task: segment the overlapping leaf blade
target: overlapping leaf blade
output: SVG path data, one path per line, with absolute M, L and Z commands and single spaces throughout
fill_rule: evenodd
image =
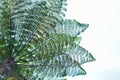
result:
M 82 64 L 81 65 L 87 62 L 90 62 L 95 60 L 95 58 L 90 54 L 92 53 L 90 53 L 85 49 L 80 46 L 81 45 L 76 45 L 76 47 L 66 52 L 67 55 L 68 53 L 68 56 L 72 58 L 74 60 L 78 62 L 80 63 L 78 64 Z
M 39 45 L 40 44 L 36 44 L 37 48 L 38 49 L 34 49 L 30 51 L 29 52 L 29 48 L 25 49 L 24 54 L 20 56 L 19 55 L 18 62 L 21 66 L 21 68 L 23 64 L 23 67 L 29 68 L 31 65 L 31 69 L 32 67 L 39 68 L 34 72 L 38 75 L 41 75 L 41 77 L 39 77 L 40 79 L 46 76 L 48 77 L 49 75 L 49 77 L 55 75 L 57 76 L 55 77 L 59 77 L 65 73 L 63 72 L 59 72 L 61 71 L 65 71 L 66 70 L 62 70 L 65 68 L 61 65 L 62 64 L 58 62 L 60 61 L 55 62 L 57 61 L 54 61 L 54 57 L 64 54 L 68 49 L 70 49 L 71 46 L 75 44 L 73 44 L 74 40 L 74 37 L 63 35 L 59 34 L 55 35 L 54 34 L 50 36 L 50 39 L 49 37 L 47 42 L 47 39 L 45 43 L 44 41 L 43 44 Z M 64 68 L 58 68 L 60 67 L 60 66 Z M 51 71 L 49 72 L 48 72 L 49 70 Z M 52 69 L 53 72 L 51 72 Z M 24 60 L 19 60 L 22 59 Z M 25 61 L 26 63 L 23 62 Z M 57 71 L 58 69 L 59 71 Z M 35 46 L 35 43 L 34 44 Z M 50 66 L 52 67 L 49 67 Z
M 59 62 L 58 63 L 62 65 L 65 72 L 64 75 L 65 76 L 72 76 L 83 75 L 87 73 L 83 70 L 85 69 L 82 69 L 81 65 L 76 61 L 70 57 L 68 56 L 70 55 L 64 54 L 59 56 L 58 55 L 55 59 Z M 64 68 L 65 68 L 66 69 L 64 69 Z
M 57 49 L 59 49 L 59 52 L 61 52 L 59 55 L 58 52 L 57 52 L 57 57 L 56 56 L 52 56 L 52 58 L 50 60 L 53 60 L 54 61 L 54 59 L 57 61 L 56 64 L 53 63 L 51 63 L 51 65 L 56 66 L 59 64 L 60 65 L 63 67 L 58 69 L 59 69 L 64 72 L 61 72 L 61 74 L 60 75 L 62 75 L 63 74 L 64 76 L 69 75 L 69 76 L 83 75 L 87 73 L 84 71 L 84 69 L 82 69 L 81 64 L 85 63 L 85 62 L 93 61 L 94 59 L 91 54 L 89 54 L 87 50 L 84 49 L 85 49 L 80 47 L 80 46 L 77 45 L 76 47 L 74 42 L 74 37 L 72 37 L 73 39 L 72 42 L 68 43 L 69 47 L 67 46 L 67 50 L 65 50 L 65 52 L 62 52 L 60 50 L 64 51 L 63 49 L 63 47 L 66 47 L 66 45 L 65 44 L 62 46 L 62 49 L 60 48 L 60 46 L 57 45 L 57 47 L 55 45 L 56 49 L 54 50 L 57 51 Z M 54 42 L 50 44 L 47 44 L 47 46 L 51 46 L 51 47 L 54 46 L 54 43 L 57 43 L 58 42 L 58 44 L 60 44 L 61 45 L 61 43 L 64 43 L 65 40 L 65 37 L 62 37 L 62 40 L 60 40 L 60 38 L 58 38 L 60 40 L 60 42 L 58 41 L 57 42 Z M 69 36 L 69 38 L 66 41 L 68 40 L 69 41 L 70 38 L 70 34 L 69 33 L 65 33 L 63 32 L 63 34 L 62 33 L 60 35 L 66 35 L 67 38 Z M 49 50 L 52 54 L 49 54 L 52 55 L 54 52 L 53 51 L 54 49 L 53 49 L 52 48 L 50 49 L 50 47 L 49 48 L 47 48 L 47 51 Z M 55 68 L 53 68 L 53 71 L 56 71 Z M 72 46 L 69 44 L 74 43 Z M 49 55 L 48 52 L 44 52 L 47 53 L 47 55 Z M 42 47 L 43 48 L 46 49 L 46 47 Z M 79 59 L 80 61 L 82 60 L 82 62 L 79 62 Z M 47 71 L 52 68 L 49 68 Z M 57 77 L 60 77 L 57 75 Z M 46 65 L 49 64 L 47 63 Z M 72 34 L 71 36 L 73 36 Z M 82 59 L 81 57 L 83 57 Z M 49 60 L 47 60 L 48 62 Z M 71 64 L 70 66 L 69 64 Z M 59 48 L 56 48 L 59 47 Z M 60 73 L 60 72 L 57 72 Z M 54 74 L 54 73 L 51 73 Z M 61 42 L 61 41 L 63 41 Z M 61 55 L 63 55 L 61 56 Z M 47 58 L 49 58 L 47 57 Z M 89 58 L 91 58 L 89 59 Z M 69 29 L 69 28 L 68 28 Z M 68 32 L 69 32 L 69 31 Z M 54 35 L 55 36 L 55 35 Z M 55 40 L 55 39 L 54 39 Z M 52 44 L 52 45 L 51 44 Z M 53 47 L 54 48 L 54 47 Z M 49 49 L 50 49 L 50 50 Z M 55 54 L 56 54 L 56 53 Z M 74 53 L 74 54 L 73 53 Z M 66 55 L 67 54 L 67 55 Z M 53 58 L 53 59 L 52 59 Z M 78 60 L 77 60 L 78 59 Z M 72 62 L 73 61 L 73 62 Z M 39 73 L 38 73 L 39 74 Z M 56 73 L 57 74 L 57 73 Z

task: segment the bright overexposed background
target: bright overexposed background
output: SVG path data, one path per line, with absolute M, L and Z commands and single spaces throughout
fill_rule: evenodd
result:
M 87 75 L 83 76 L 79 76 L 72 78 L 68 78 L 68 80 L 120 80 L 120 0 L 67 0 L 68 2 L 67 13 L 66 18 L 75 19 L 82 23 L 87 23 L 90 25 L 86 31 L 81 35 L 82 37 L 81 45 L 91 52 L 92 54 L 96 59 L 96 61 L 94 62 L 87 63 L 82 66 L 86 71 L 87 73 Z

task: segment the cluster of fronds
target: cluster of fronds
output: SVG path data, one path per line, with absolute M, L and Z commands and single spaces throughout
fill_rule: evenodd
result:
M 82 75 L 86 74 L 85 70 L 81 67 L 82 64 L 88 62 L 93 61 L 95 60 L 93 56 L 85 49 L 80 46 L 79 43 L 81 39 L 81 37 L 79 37 L 80 33 L 84 31 L 88 26 L 88 24 L 85 24 L 77 22 L 76 20 L 64 19 L 65 14 L 64 13 L 66 10 L 65 6 L 67 5 L 66 0 L 0 0 L 0 80 L 10 80 L 8 79 L 15 80 L 61 80 L 60 77 L 67 76 L 71 76 Z

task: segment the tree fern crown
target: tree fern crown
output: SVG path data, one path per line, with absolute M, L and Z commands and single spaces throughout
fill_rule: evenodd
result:
M 0 80 L 64 80 L 63 77 L 66 76 L 73 76 L 82 75 L 86 74 L 85 70 L 81 67 L 81 65 L 87 62 L 93 61 L 95 60 L 93 56 L 84 48 L 80 45 L 81 38 L 80 35 L 89 25 L 87 24 L 77 22 L 79 21 L 69 19 L 65 19 L 66 4 L 67 6 L 66 0 L 0 0 Z

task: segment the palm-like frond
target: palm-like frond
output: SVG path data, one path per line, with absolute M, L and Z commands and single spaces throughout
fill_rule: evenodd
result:
M 67 5 L 65 0 L 39 0 L 41 1 L 35 0 L 37 1 L 29 0 L 0 0 L 0 53 L 0 79 L 6 79 L 13 78 L 19 80 L 42 80 L 40 79 L 47 80 L 61 80 L 60 77 L 67 76 L 74 76 L 84 74 L 86 73 L 81 66 L 83 63 L 93 61 L 95 60 L 91 54 L 86 50 L 76 43 L 76 39 L 78 39 L 78 35 L 85 30 L 88 26 L 88 24 L 84 24 L 80 23 L 75 20 L 64 19 L 65 14 L 64 13 L 66 10 L 65 6 Z

